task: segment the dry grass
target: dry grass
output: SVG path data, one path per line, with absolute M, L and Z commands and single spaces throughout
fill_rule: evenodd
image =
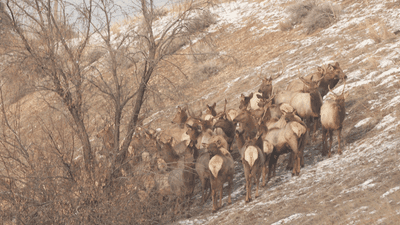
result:
M 328 1 L 318 5 L 317 1 L 313 0 L 309 1 L 299 2 L 294 4 L 287 7 L 287 10 L 290 15 L 286 20 L 280 22 L 279 26 L 282 31 L 286 31 L 291 29 L 294 25 L 302 24 L 305 29 L 307 34 L 310 34 L 314 32 L 318 29 L 327 27 L 334 22 L 338 20 L 342 8 L 338 5 L 334 5 Z
M 284 21 L 280 21 L 279 24 L 279 29 L 282 31 L 287 31 L 292 29 L 293 27 L 289 19 L 285 19 Z
M 368 30 L 368 34 L 371 39 L 372 39 L 377 43 L 379 43 L 384 40 L 390 39 L 395 37 L 394 33 L 390 32 L 389 29 L 382 19 L 371 19 L 366 21 L 366 26 Z

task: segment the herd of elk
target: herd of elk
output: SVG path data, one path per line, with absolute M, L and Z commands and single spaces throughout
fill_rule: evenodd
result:
M 286 90 L 274 92 L 272 81 L 281 75 L 283 71 L 275 77 L 263 78 L 258 93 L 247 96 L 241 94 L 239 109 L 226 109 L 226 99 L 223 112 L 217 113 L 216 108 L 216 103 L 207 106 L 205 114 L 195 115 L 186 108 L 177 107 L 177 112 L 171 123 L 179 125 L 166 131 L 167 140 L 161 140 L 160 135 L 155 132 L 144 132 L 147 138 L 146 147 L 151 151 L 141 150 L 137 143 L 134 147 L 135 154 L 149 153 L 145 161 L 156 163 L 158 168 L 163 174 L 164 180 L 168 177 L 169 194 L 175 195 L 178 199 L 177 204 L 193 195 L 195 184 L 195 173 L 200 178 L 202 190 L 202 203 L 206 202 L 211 194 L 214 212 L 222 207 L 222 191 L 224 183 L 228 182 L 228 203 L 231 203 L 231 192 L 233 187 L 234 165 L 233 151 L 233 144 L 235 140 L 243 167 L 246 180 L 246 193 L 245 202 L 249 202 L 252 198 L 251 191 L 252 183 L 256 183 L 256 193 L 254 197 L 258 197 L 260 177 L 263 178 L 262 187 L 275 175 L 276 166 L 279 156 L 286 153 L 290 153 L 288 168 L 292 169 L 292 175 L 299 176 L 301 168 L 304 164 L 303 154 L 307 139 L 307 133 L 315 135 L 317 122 L 320 121 L 322 127 L 323 145 L 322 154 L 331 157 L 332 137 L 333 131 L 337 130 L 339 146 L 338 153 L 342 153 L 340 141 L 341 130 L 345 116 L 345 102 L 348 92 L 337 95 L 330 90 L 341 80 L 345 80 L 346 76 L 337 62 L 323 67 L 318 67 L 318 72 L 305 77 L 301 77 L 290 83 Z M 98 137 L 103 139 L 107 149 L 115 148 L 111 141 L 113 136 L 111 127 L 107 126 L 104 130 L 99 132 Z M 333 100 L 323 100 L 323 96 L 330 92 L 333 94 Z M 327 148 L 327 133 L 330 137 L 330 146 Z M 219 202 L 216 196 L 219 192 Z

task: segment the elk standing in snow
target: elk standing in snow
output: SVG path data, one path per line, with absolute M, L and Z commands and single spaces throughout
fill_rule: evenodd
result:
M 323 146 L 322 155 L 325 156 L 327 152 L 327 136 L 329 133 L 330 141 L 329 139 L 330 145 L 328 151 L 328 157 L 332 156 L 331 155 L 332 139 L 333 131 L 338 130 L 338 145 L 339 143 L 338 153 L 342 155 L 341 144 L 341 132 L 343 124 L 345 117 L 345 100 L 349 94 L 348 92 L 344 93 L 345 87 L 345 83 L 343 89 L 343 90 L 341 95 L 337 95 L 328 87 L 333 94 L 333 100 L 329 100 L 325 101 L 321 108 L 321 118 L 323 142 Z
M 210 161 L 208 166 L 211 173 L 211 184 L 212 194 L 213 208 L 213 212 L 216 212 L 222 205 L 222 194 L 223 184 L 228 181 L 228 203 L 230 204 L 232 203 L 231 198 L 231 194 L 233 186 L 234 166 L 234 161 L 232 157 L 229 152 L 225 149 L 217 146 L 215 143 L 211 143 L 208 147 L 208 152 L 210 153 L 211 157 Z M 219 190 L 219 202 L 216 195 L 216 194 Z

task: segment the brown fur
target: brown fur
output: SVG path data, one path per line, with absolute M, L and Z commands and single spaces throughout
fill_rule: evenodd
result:
M 241 94 L 239 109 L 242 110 L 247 109 L 251 99 L 253 98 L 253 93 L 250 93 L 250 95 L 246 97 L 244 94 Z
M 219 148 L 215 144 L 211 143 L 209 147 L 209 151 L 211 155 L 216 154 L 209 160 L 211 161 L 215 157 L 220 157 L 222 160 L 222 165 L 220 165 L 220 169 L 215 177 L 211 174 L 211 184 L 213 207 L 213 212 L 216 212 L 222 205 L 222 194 L 223 184 L 228 181 L 228 204 L 232 204 L 231 195 L 233 186 L 234 168 L 234 160 L 230 154 L 227 155 L 226 152 L 221 152 Z M 219 190 L 219 202 L 216 195 Z
M 177 124 L 183 129 L 184 127 L 184 125 L 188 119 L 188 115 L 187 110 L 186 108 L 181 109 L 181 108 L 179 105 L 177 108 L 177 112 L 174 117 L 172 121 L 170 122 Z
M 205 149 L 201 149 L 203 150 L 200 150 L 199 156 L 196 162 L 195 168 L 201 182 L 202 186 L 202 205 L 206 202 L 209 197 L 211 193 L 211 185 L 210 181 L 211 175 L 210 171 L 208 167 L 211 157 L 209 152 L 205 151 Z
M 189 198 L 189 202 L 193 193 L 195 185 L 195 175 L 193 172 L 195 168 L 195 161 L 198 156 L 198 151 L 195 145 L 195 141 L 191 141 L 189 145 L 186 148 L 183 156 L 181 160 L 183 161 L 182 165 L 178 168 L 173 170 L 169 175 L 168 180 L 168 184 L 170 185 L 172 193 L 177 197 L 177 201 L 175 211 L 176 212 L 180 211 L 179 205 L 183 200 L 185 198 Z
M 231 147 L 234 139 L 235 132 L 236 126 L 235 128 L 235 123 L 231 121 L 226 118 L 221 118 L 217 120 L 213 127 L 214 130 L 218 129 L 216 128 L 221 128 L 226 137 L 226 140 L 228 144 L 228 146 L 227 150 L 231 151 Z M 221 134 L 221 135 L 225 136 L 222 134 Z
M 257 198 L 259 195 L 259 182 L 265 163 L 265 157 L 263 151 L 259 147 L 255 145 L 256 140 L 247 139 L 249 140 L 241 147 L 239 151 L 244 169 L 245 176 L 246 180 L 246 194 L 245 203 L 252 201 L 251 193 L 251 189 L 252 179 L 255 179 L 256 185 L 256 192 L 255 197 Z
M 329 100 L 325 101 L 321 108 L 321 120 L 323 139 L 323 146 L 322 155 L 326 155 L 328 153 L 329 158 L 331 156 L 332 138 L 333 131 L 337 130 L 338 136 L 338 145 L 339 143 L 338 153 L 342 155 L 341 142 L 341 131 L 343 126 L 343 122 L 345 118 L 345 100 L 348 95 L 348 92 L 344 93 L 344 88 L 341 95 L 337 95 L 333 93 L 334 95 L 333 100 Z M 329 149 L 327 146 L 327 134 L 330 138 L 330 144 Z
M 234 120 L 234 123 L 240 123 L 244 131 L 244 135 L 245 139 L 249 138 L 252 139 L 256 136 L 257 130 L 257 122 L 248 110 L 242 110 Z

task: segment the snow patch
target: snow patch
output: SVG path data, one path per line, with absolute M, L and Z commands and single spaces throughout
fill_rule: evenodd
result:
M 384 193 L 381 197 L 382 198 L 384 198 L 389 195 L 399 190 L 400 188 L 400 186 L 398 186 L 393 188 L 392 188 L 388 191 Z
M 367 123 L 367 122 L 371 120 L 371 118 L 366 118 L 360 121 L 355 125 L 353 126 L 357 128 L 362 126 Z

